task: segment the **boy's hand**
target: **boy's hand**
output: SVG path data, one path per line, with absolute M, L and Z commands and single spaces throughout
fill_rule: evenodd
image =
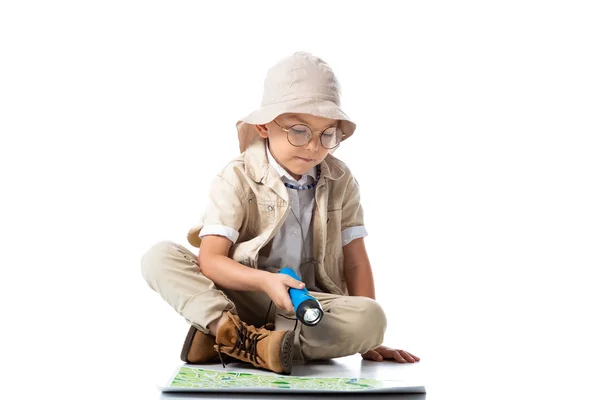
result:
M 362 358 L 367 360 L 378 361 L 389 360 L 393 360 L 399 363 L 412 363 L 420 361 L 420 358 L 415 356 L 408 352 L 403 350 L 396 350 L 382 345 L 373 350 L 369 350 L 366 354 L 362 354 Z
M 301 289 L 305 287 L 304 283 L 293 278 L 288 275 L 276 273 L 269 273 L 266 277 L 262 285 L 262 291 L 265 292 L 277 307 L 284 309 L 292 313 L 295 311 L 289 295 L 288 288 L 294 288 Z

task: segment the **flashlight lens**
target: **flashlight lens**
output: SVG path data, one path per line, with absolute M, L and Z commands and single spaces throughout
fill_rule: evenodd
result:
M 310 324 L 314 323 L 319 320 L 321 316 L 321 312 L 319 309 L 315 308 L 311 308 L 307 309 L 304 315 L 304 320 L 305 322 Z

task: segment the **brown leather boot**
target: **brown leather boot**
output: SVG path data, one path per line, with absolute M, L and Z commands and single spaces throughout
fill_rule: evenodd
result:
M 217 333 L 215 349 L 219 355 L 227 355 L 238 360 L 250 363 L 256 367 L 270 370 L 277 373 L 291 374 L 294 337 L 294 331 L 270 331 L 264 328 L 256 328 L 241 321 L 237 315 L 227 312 L 228 320 L 222 325 Z
M 198 330 L 192 325 L 189 330 L 183 345 L 181 353 L 181 360 L 190 364 L 213 362 L 219 360 L 218 353 L 214 350 L 215 342 L 215 337 L 210 334 L 204 333 Z
M 210 334 L 203 333 L 191 325 L 183 345 L 181 353 L 181 360 L 187 363 L 193 364 L 214 362 L 219 360 L 219 355 L 215 348 L 215 337 Z M 274 323 L 268 323 L 262 327 L 268 330 L 274 330 Z M 224 359 L 228 361 L 230 357 L 223 355 Z

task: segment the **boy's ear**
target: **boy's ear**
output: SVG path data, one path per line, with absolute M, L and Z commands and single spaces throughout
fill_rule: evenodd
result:
M 264 124 L 260 125 L 254 125 L 257 132 L 261 137 L 267 139 L 268 137 L 268 130 L 266 125 Z

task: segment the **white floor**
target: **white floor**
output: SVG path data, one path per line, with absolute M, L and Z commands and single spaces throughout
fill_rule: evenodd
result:
M 365 361 L 358 355 L 326 361 L 311 362 L 306 364 L 298 362 L 293 365 L 292 376 L 368 378 L 387 380 L 399 380 L 406 381 L 409 386 L 421 386 L 426 389 L 424 369 L 421 364 L 401 364 L 393 362 L 377 362 Z M 364 393 L 350 395 L 342 393 L 335 393 L 322 395 L 308 394 L 298 394 L 292 395 L 288 392 L 278 395 L 259 393 L 230 393 L 216 394 L 187 393 L 183 394 L 175 393 L 161 393 L 159 399 L 176 399 L 247 398 L 291 398 L 297 399 L 308 398 L 328 398 L 355 397 L 359 395 L 363 398 L 394 398 L 422 400 L 426 398 L 426 394 L 404 393 L 382 394 L 368 394 Z M 256 369 L 251 366 L 231 363 L 227 365 L 227 371 L 249 372 L 268 375 L 273 373 Z M 220 370 L 224 368 L 219 364 L 204 364 L 204 368 Z M 171 376 L 166 376 L 164 382 L 168 381 Z M 179 366 L 175 365 L 173 371 Z

